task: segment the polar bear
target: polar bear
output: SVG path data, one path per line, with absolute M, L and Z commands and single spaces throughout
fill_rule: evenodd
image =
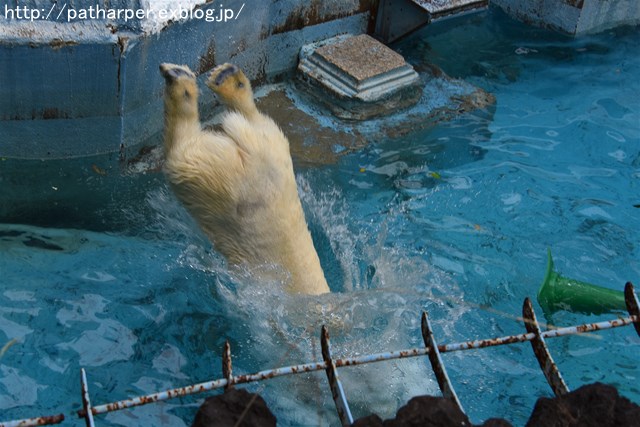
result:
M 284 279 L 289 292 L 317 295 L 330 292 L 308 228 L 298 194 L 288 140 L 271 118 L 259 112 L 254 102 L 250 82 L 239 68 L 230 64 L 219 65 L 211 73 L 206 83 L 229 109 L 222 117 L 222 131 L 207 131 L 202 129 L 198 109 L 198 88 L 195 75 L 188 67 L 165 63 L 160 65 L 160 71 L 166 82 L 164 101 L 164 129 L 165 173 L 174 192 L 221 254 L 233 265 L 246 267 L 259 274 L 272 274 L 279 269 L 285 273 Z

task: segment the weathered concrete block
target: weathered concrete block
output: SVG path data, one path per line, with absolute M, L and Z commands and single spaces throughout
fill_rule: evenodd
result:
M 312 94 L 338 117 L 342 118 L 363 120 L 397 111 L 415 104 L 419 100 L 421 83 L 418 75 L 403 57 L 368 35 L 340 36 L 315 44 L 305 46 L 301 51 L 301 56 L 298 68 L 300 78 L 307 84 Z
M 620 26 L 640 24 L 640 2 L 636 0 L 489 0 L 494 4 L 500 7 L 511 16 L 515 18 L 531 24 L 550 28 L 573 35 L 601 32 L 608 29 Z
M 385 43 L 390 43 L 435 20 L 447 17 L 485 9 L 488 5 L 488 0 L 379 0 L 375 34 L 381 40 Z

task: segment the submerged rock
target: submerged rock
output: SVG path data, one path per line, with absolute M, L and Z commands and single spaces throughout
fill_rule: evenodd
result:
M 619 395 L 615 387 L 599 383 L 594 383 L 580 388 L 563 396 L 552 398 L 539 398 L 526 427 L 629 427 L 638 425 L 640 417 L 640 406 Z M 276 420 L 261 397 L 241 389 L 232 389 L 221 395 L 208 398 L 199 410 L 192 427 L 253 426 L 276 426 Z M 373 414 L 356 420 L 351 427 L 454 427 L 473 426 L 467 417 L 451 400 L 441 397 L 419 396 L 413 398 L 404 406 L 399 409 L 394 419 L 383 420 L 377 415 Z M 500 418 L 491 418 L 476 427 L 512 427 L 509 422 Z
M 390 427 L 418 427 L 471 426 L 469 419 L 451 400 L 443 398 L 430 396 L 419 396 L 411 399 L 408 404 L 400 408 L 397 413 L 395 419 L 385 420 L 384 422 L 376 415 L 371 416 L 357 420 L 353 425 L 359 427 L 371 426 Z
M 230 388 L 223 394 L 207 398 L 199 410 L 191 427 L 226 427 L 230 426 L 247 427 L 276 427 L 276 418 L 270 411 L 262 397 L 257 394 L 250 393 L 243 389 Z
M 539 398 L 526 427 L 629 427 L 638 425 L 640 417 L 640 406 L 619 395 L 615 387 L 599 383 L 594 383 L 580 388 L 563 396 L 551 398 Z M 407 405 L 399 409 L 395 419 L 383 420 L 376 414 L 356 420 L 352 427 L 440 427 L 471 426 L 469 419 L 450 400 L 440 397 L 421 396 L 411 399 Z M 483 423 L 480 427 L 507 427 L 512 426 L 508 421 L 498 418 L 491 418 Z
M 614 427 L 637 426 L 640 421 L 640 406 L 619 395 L 616 389 L 612 386 L 599 383 L 594 383 L 580 388 L 563 396 L 552 398 L 539 398 L 526 427 L 548 426 L 559 427 Z
M 465 414 L 449 399 L 440 397 L 426 396 L 419 396 L 411 399 L 408 404 L 400 408 L 396 414 L 396 418 L 383 421 L 378 415 L 372 415 L 356 420 L 351 427 L 455 427 L 472 426 L 471 422 Z M 481 427 L 512 427 L 506 420 L 492 418 L 484 423 Z
M 388 420 L 383 424 L 387 427 L 414 426 L 436 427 L 437 426 L 460 426 L 471 425 L 467 416 L 449 399 L 427 396 L 419 396 L 411 399 L 408 404 L 400 408 L 397 413 L 395 420 Z

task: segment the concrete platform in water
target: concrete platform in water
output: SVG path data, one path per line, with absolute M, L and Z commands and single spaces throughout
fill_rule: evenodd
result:
M 364 34 L 355 36 L 339 36 L 322 42 L 318 45 L 309 45 L 302 48 L 298 69 L 302 80 L 307 83 L 306 89 L 315 95 L 315 99 L 330 109 L 334 115 L 342 118 L 363 120 L 373 117 L 391 113 L 415 104 L 420 97 L 421 82 L 418 75 L 411 65 L 407 64 L 403 57 L 370 36 Z

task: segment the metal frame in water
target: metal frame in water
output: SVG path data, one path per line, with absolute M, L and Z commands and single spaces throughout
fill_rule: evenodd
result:
M 545 339 L 609 329 L 633 324 L 640 337 L 640 305 L 632 284 L 628 282 L 625 286 L 625 302 L 630 316 L 596 323 L 567 327 L 550 329 L 542 331 L 536 317 L 530 299 L 526 298 L 523 305 L 523 319 L 527 333 L 502 337 L 439 345 L 436 342 L 427 313 L 423 311 L 421 329 L 425 347 L 345 358 L 335 359 L 332 356 L 328 329 L 323 325 L 321 333 L 321 342 L 323 361 L 261 371 L 253 374 L 233 376 L 232 369 L 231 350 L 228 340 L 224 346 L 222 371 L 224 378 L 97 406 L 92 406 L 90 398 L 85 370 L 81 368 L 81 395 L 83 407 L 77 414 L 79 418 L 84 418 L 88 427 L 95 426 L 94 416 L 146 404 L 199 393 L 220 388 L 228 388 L 238 384 L 267 380 L 277 377 L 321 370 L 325 370 L 338 415 L 343 426 L 349 426 L 354 422 L 338 372 L 338 368 L 411 357 L 428 356 L 443 396 L 451 400 L 462 410 L 462 406 L 452 386 L 440 355 L 441 353 L 482 348 L 524 342 L 530 342 L 541 369 L 556 396 L 567 394 L 569 390 L 546 345 Z M 64 414 L 5 422 L 0 422 L 0 427 L 21 427 L 59 424 L 65 420 Z

